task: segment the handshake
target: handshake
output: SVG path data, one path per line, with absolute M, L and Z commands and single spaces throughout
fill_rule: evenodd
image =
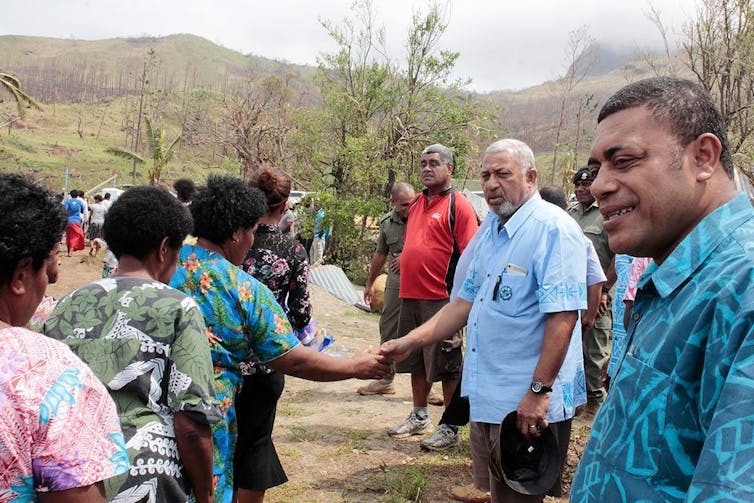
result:
M 390 372 L 392 365 L 405 359 L 412 351 L 418 347 L 407 337 L 403 337 L 396 339 L 387 341 L 378 348 L 374 348 L 370 347 L 351 358 L 354 368 L 353 376 L 359 379 L 381 379 L 387 376 Z

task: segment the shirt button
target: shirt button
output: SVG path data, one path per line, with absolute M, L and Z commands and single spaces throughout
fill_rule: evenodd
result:
M 471 351 L 474 352 L 476 351 L 476 348 L 472 348 Z
M 634 321 L 638 322 L 641 318 L 641 313 L 639 312 L 634 312 L 632 316 Z

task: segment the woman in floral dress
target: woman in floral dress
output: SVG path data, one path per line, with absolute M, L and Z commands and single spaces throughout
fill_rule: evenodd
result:
M 314 331 L 310 324 L 312 311 L 309 296 L 309 268 L 307 256 L 302 246 L 280 231 L 278 223 L 286 210 L 292 182 L 282 171 L 271 168 L 261 168 L 250 180 L 249 185 L 261 189 L 267 204 L 267 212 L 260 217 L 253 244 L 240 267 L 269 288 L 279 304 L 283 306 L 294 332 L 302 343 L 306 344 Z M 262 501 L 266 490 L 286 482 L 287 478 L 276 451 L 271 437 L 275 419 L 277 402 L 284 388 L 284 376 L 257 361 L 253 361 L 244 377 L 243 388 L 237 399 L 237 410 L 239 425 L 237 446 L 235 456 L 235 483 L 240 503 Z
M 168 191 L 154 187 L 135 187 L 124 192 L 108 211 L 103 227 L 104 238 L 120 263 L 117 275 L 95 281 L 62 298 L 45 323 L 45 334 L 65 343 L 90 366 L 109 390 L 117 406 L 130 461 L 129 472 L 106 482 L 108 499 L 114 503 L 150 501 L 161 502 L 211 501 L 213 465 L 210 424 L 220 420 L 220 412 L 215 399 L 212 363 L 202 315 L 193 299 L 167 285 L 176 267 L 179 248 L 192 226 L 190 214 Z
M 301 345 L 292 330 L 286 315 L 269 289 L 239 267 L 253 243 L 259 218 L 267 211 L 263 193 L 234 177 L 209 176 L 206 186 L 200 188 L 189 207 L 193 216 L 196 244 L 184 244 L 180 254 L 179 265 L 170 284 L 190 295 L 196 302 L 204 315 L 215 371 L 215 385 L 224 420 L 213 426 L 215 466 L 215 503 L 231 503 L 233 499 L 233 458 L 237 433 L 235 401 L 242 384 L 242 373 L 249 359 L 267 364 L 276 371 L 312 380 L 327 381 L 356 377 L 364 379 L 385 375 L 389 367 L 382 356 L 366 352 L 349 359 L 333 358 Z
M 0 221 L 0 501 L 20 503 L 39 501 L 59 503 L 105 503 L 103 481 L 128 471 L 128 460 L 115 406 L 104 387 L 88 367 L 64 345 L 24 328 L 43 296 L 50 276 L 57 274 L 56 246 L 66 225 L 66 215 L 51 193 L 17 174 L 0 174 L 0 211 L 4 217 Z

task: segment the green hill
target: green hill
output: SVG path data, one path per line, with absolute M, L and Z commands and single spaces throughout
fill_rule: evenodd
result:
M 17 74 L 24 89 L 44 103 L 44 112 L 30 111 L 25 121 L 15 121 L 0 132 L 0 170 L 33 172 L 58 189 L 72 184 L 85 189 L 116 173 L 122 182 L 131 182 L 131 164 L 103 153 L 108 145 L 132 147 L 136 128 L 145 58 L 148 62 L 143 109 L 171 137 L 181 132 L 184 137 L 176 157 L 163 176 L 169 181 L 185 174 L 201 179 L 213 171 L 238 171 L 234 152 L 223 141 L 223 100 L 231 93 L 241 88 L 246 80 L 277 76 L 284 78 L 295 97 L 293 107 L 306 110 L 322 101 L 312 80 L 316 69 L 237 52 L 193 35 L 181 34 L 162 37 L 124 38 L 89 41 L 6 35 L 0 37 L 0 69 Z M 639 56 L 632 57 L 625 51 L 599 51 L 598 70 L 587 76 L 569 99 L 563 124 L 557 172 L 567 173 L 571 166 L 583 159 L 590 140 L 596 111 L 607 96 L 626 82 L 654 74 L 651 66 Z M 549 180 L 562 95 L 560 81 L 550 81 L 518 92 L 489 92 L 483 97 L 490 107 L 489 115 L 496 119 L 496 137 L 514 136 L 530 144 L 538 157 L 542 176 Z M 0 103 L 0 126 L 13 110 L 10 103 Z M 586 108 L 576 122 L 577 106 L 589 98 Z M 141 167 L 134 182 L 145 182 Z M 305 183 L 308 174 L 296 173 Z M 479 160 L 469 159 L 473 166 Z

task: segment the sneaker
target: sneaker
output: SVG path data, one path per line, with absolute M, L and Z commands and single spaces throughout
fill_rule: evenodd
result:
M 434 392 L 430 392 L 427 398 L 428 405 L 429 404 L 437 406 L 441 406 L 444 405 L 444 399 L 442 394 L 439 394 Z
M 491 499 L 491 494 L 488 490 L 487 492 L 479 490 L 473 483 L 465 486 L 457 486 L 452 488 L 450 492 L 451 497 L 456 500 L 467 503 L 488 503 Z
M 395 394 L 395 389 L 392 380 L 382 379 L 381 380 L 373 381 L 366 385 L 362 386 L 357 389 L 357 393 L 361 395 L 391 394 Z
M 420 419 L 412 412 L 405 421 L 398 425 L 388 428 L 388 435 L 395 438 L 401 438 L 416 435 L 422 435 L 427 433 L 432 430 L 432 425 L 428 417 L 424 419 Z
M 459 444 L 459 434 L 456 432 L 446 424 L 440 424 L 433 434 L 420 442 L 420 447 L 425 450 L 434 451 L 440 451 L 449 449 Z

